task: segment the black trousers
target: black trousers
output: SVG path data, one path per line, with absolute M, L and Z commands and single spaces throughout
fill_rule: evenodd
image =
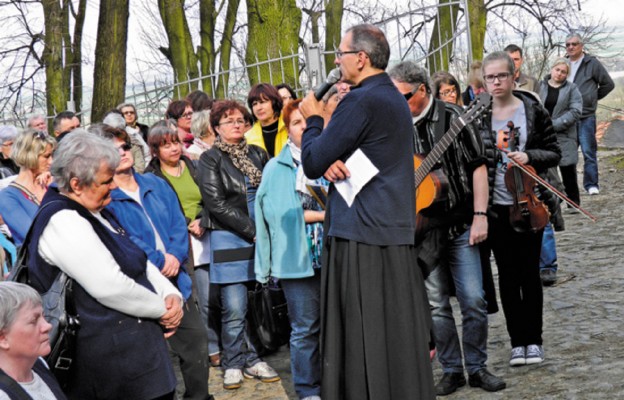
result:
M 208 356 L 208 340 L 206 330 L 203 326 L 194 296 L 193 295 L 185 302 L 184 309 L 184 315 L 178 328 L 175 334 L 168 339 L 172 354 L 180 359 L 180 367 L 186 389 L 184 395 L 184 399 L 203 400 L 208 400 L 210 397 L 208 390 L 209 369 Z
M 566 195 L 574 202 L 580 206 L 580 197 L 578 184 L 577 180 L 576 165 L 570 165 L 568 166 L 559 166 L 560 171 Z
M 497 216 L 489 219 L 488 241 L 494 254 L 499 273 L 499 282 L 500 296 L 512 347 L 526 346 L 533 344 L 542 345 L 542 326 L 543 298 L 542 285 L 539 273 L 539 260 L 541 249 L 543 230 L 536 233 L 529 232 L 519 233 L 514 230 L 509 221 L 509 206 L 494 206 L 492 210 Z

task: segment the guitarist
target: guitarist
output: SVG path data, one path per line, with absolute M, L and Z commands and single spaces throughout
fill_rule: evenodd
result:
M 449 395 L 465 384 L 464 361 L 468 372 L 470 386 L 482 388 L 487 391 L 497 391 L 506 388 L 506 383 L 486 370 L 487 352 L 487 314 L 478 244 L 486 239 L 488 227 L 486 214 L 488 201 L 488 185 L 485 152 L 478 130 L 472 123 L 461 125 L 461 108 L 434 98 L 431 93 L 430 82 L 427 71 L 411 61 L 405 61 L 395 66 L 389 73 L 394 84 L 407 100 L 413 118 L 414 130 L 414 154 L 428 154 L 449 131 L 454 123 L 459 123 L 459 134 L 442 155 L 436 166 L 448 179 L 447 195 L 418 214 L 426 216 L 428 228 L 416 234 L 419 266 L 431 271 L 426 283 L 433 321 L 433 336 L 443 370 L 443 376 L 436 386 L 437 396 Z M 453 282 L 456 288 L 456 294 L 462 310 L 464 362 L 462 360 L 461 349 L 449 299 Z

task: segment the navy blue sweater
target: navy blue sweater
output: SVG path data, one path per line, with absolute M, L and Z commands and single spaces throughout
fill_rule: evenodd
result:
M 323 119 L 318 116 L 309 116 L 302 140 L 302 162 L 306 176 L 313 179 L 320 177 L 337 160 L 345 161 L 358 147 L 379 170 L 378 174 L 364 187 L 350 208 L 332 184 L 330 190 L 328 204 L 330 223 L 328 235 L 373 245 L 397 245 L 414 244 L 415 198 L 413 167 L 412 118 L 406 102 L 385 72 L 367 78 L 352 88 L 350 93 L 339 103 L 327 128 L 323 130 Z

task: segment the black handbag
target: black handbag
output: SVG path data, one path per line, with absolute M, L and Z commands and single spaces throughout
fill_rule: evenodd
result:
M 248 291 L 248 309 L 247 316 L 251 329 L 255 331 L 260 342 L 267 350 L 276 350 L 281 346 L 289 342 L 291 329 L 288 313 L 287 303 L 283 290 L 279 285 L 279 281 L 270 281 L 269 284 L 263 284 L 257 283 L 253 290 Z
M 75 354 L 77 332 L 80 326 L 79 318 L 75 308 L 73 293 L 73 280 L 60 270 L 48 291 L 41 294 L 44 317 L 52 326 L 49 334 L 51 351 L 45 358 L 46 362 L 62 388 L 66 388 L 69 382 L 70 374 Z M 26 284 L 30 284 L 28 265 L 28 247 L 30 242 L 32 228 L 36 216 L 18 253 L 17 260 L 10 272 L 7 280 Z M 44 205 L 39 212 L 45 207 Z

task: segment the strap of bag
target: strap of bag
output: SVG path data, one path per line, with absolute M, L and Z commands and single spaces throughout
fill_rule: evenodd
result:
M 33 400 L 31 396 L 29 396 L 19 383 L 9 376 L 0 368 L 0 389 L 8 394 L 11 399 L 20 400 Z

